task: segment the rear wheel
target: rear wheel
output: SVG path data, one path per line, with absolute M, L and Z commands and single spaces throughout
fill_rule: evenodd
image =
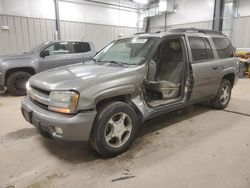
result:
M 217 96 L 210 102 L 212 102 L 212 106 L 218 109 L 223 109 L 227 107 L 229 102 L 230 102 L 231 97 L 231 93 L 232 87 L 231 82 L 229 80 L 223 79 L 220 86 Z
M 106 104 L 99 110 L 96 118 L 94 124 L 91 135 L 90 142 L 91 146 L 99 153 L 104 156 L 109 157 L 115 156 L 125 151 L 130 145 L 135 138 L 138 130 L 138 123 L 137 116 L 133 108 L 127 104 L 122 102 L 112 102 L 107 104 Z
M 8 77 L 6 85 L 8 90 L 9 91 L 11 95 L 16 96 L 22 96 L 26 94 L 26 84 L 31 75 L 29 73 L 21 71 L 20 71 L 13 73 Z

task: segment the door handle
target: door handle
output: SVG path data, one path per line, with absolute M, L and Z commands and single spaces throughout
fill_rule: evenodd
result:
M 219 67 L 215 66 L 214 65 L 213 70 L 217 70 L 218 68 Z
M 67 57 L 64 59 L 71 60 L 71 58 L 69 57 Z

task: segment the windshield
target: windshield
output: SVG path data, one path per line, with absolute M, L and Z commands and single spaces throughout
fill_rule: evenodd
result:
M 37 45 L 30 50 L 26 52 L 23 53 L 33 53 L 38 51 L 44 46 L 48 44 L 50 42 L 45 42 L 41 43 Z
M 101 62 L 115 62 L 123 64 L 127 64 L 134 65 L 139 64 L 144 61 L 156 42 L 157 38 L 153 37 L 136 37 L 132 38 L 126 38 L 115 41 L 110 44 L 106 47 L 99 53 L 95 56 L 94 60 Z

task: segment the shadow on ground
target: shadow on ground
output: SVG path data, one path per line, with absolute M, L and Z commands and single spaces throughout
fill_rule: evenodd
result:
M 6 139 L 11 140 L 25 139 L 33 136 L 37 135 L 36 129 L 34 128 L 23 128 L 25 129 L 20 129 L 16 131 L 8 133 L 5 137 Z
M 139 140 L 143 140 L 148 134 L 155 133 L 157 134 L 160 129 L 164 128 L 185 120 L 206 112 L 212 110 L 212 109 L 206 106 L 202 105 L 194 105 L 177 111 L 171 112 L 153 119 L 148 121 L 144 123 L 139 132 L 138 137 L 134 143 L 130 148 L 129 151 L 122 154 L 127 160 L 133 158 L 133 152 L 130 152 L 130 150 L 137 151 L 144 147 L 144 143 Z M 46 149 L 53 155 L 64 161 L 77 164 L 79 163 L 91 161 L 98 159 L 106 159 L 99 155 L 91 149 L 88 143 L 78 142 L 71 142 L 45 139 L 41 137 L 39 139 Z M 119 159 L 119 155 L 117 158 Z

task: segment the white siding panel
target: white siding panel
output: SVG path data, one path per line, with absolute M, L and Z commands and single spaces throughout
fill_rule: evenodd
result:
M 41 27 L 40 19 L 34 19 L 35 34 L 36 45 L 37 44 L 38 44 L 42 42 Z
M 3 45 L 4 47 L 3 38 L 3 32 L 4 32 L 1 28 L 0 33 L 0 54 L 4 53 L 3 52 Z M 2 23 L 2 17 L 0 17 L 0 25 L 4 25 Z M 0 0 L 0 2 L 1 2 L 1 1 Z
M 31 47 L 30 42 L 30 33 L 28 25 L 28 18 L 21 18 L 22 26 L 23 34 L 22 32 L 23 36 L 24 50 L 24 51 L 28 51 Z
M 51 24 L 53 24 L 51 20 L 45 20 L 46 22 L 47 36 L 47 40 L 51 41 L 54 40 L 54 34 L 53 25 Z
M 9 31 L 7 30 L 1 30 L 1 53 L 7 54 L 9 52 L 7 51 L 9 46 L 8 41 L 8 35 Z M 2 25 L 6 25 L 6 18 L 7 17 L 3 16 L 1 18 L 1 23 Z
M 30 45 L 32 49 L 37 43 L 36 40 L 35 26 L 34 19 L 32 18 L 30 19 L 28 19 L 28 24 L 30 35 L 29 34 L 30 41 Z
M 241 48 L 250 48 L 250 36 L 249 31 L 250 21 L 250 17 L 240 17 L 242 18 L 237 18 L 235 21 L 233 35 L 233 42 L 236 47 Z
M 23 17 L 15 16 L 8 16 L 0 15 L 0 25 L 7 25 L 11 28 L 8 30 L 0 30 L 0 55 L 7 54 L 12 54 L 21 53 L 29 50 L 40 43 L 46 41 L 50 41 L 55 40 L 55 20 L 44 19 Z M 60 25 L 61 29 L 62 40 L 79 40 L 92 41 L 96 47 L 97 50 L 99 50 L 115 39 L 117 39 L 119 33 L 123 33 L 123 36 L 128 36 L 136 32 L 136 28 L 105 25 L 77 22 L 62 21 Z
M 46 20 L 42 19 L 40 19 L 41 31 L 41 41 L 43 41 L 43 42 L 48 40 L 47 29 Z
M 21 22 L 21 17 L 14 17 L 15 29 L 16 29 L 17 43 L 17 49 L 18 51 L 16 52 L 21 53 L 24 51 L 25 51 L 23 35 L 23 30 Z
M 8 44 L 5 44 L 5 48 L 9 51 L 7 54 L 11 54 L 12 52 L 16 52 L 18 51 L 17 44 L 17 38 L 15 24 L 14 17 L 12 16 L 8 16 L 7 21 L 8 19 L 8 24 L 9 28 L 10 28 L 8 32 L 9 34 L 9 39 Z M 3 31 L 6 32 L 8 31 Z

